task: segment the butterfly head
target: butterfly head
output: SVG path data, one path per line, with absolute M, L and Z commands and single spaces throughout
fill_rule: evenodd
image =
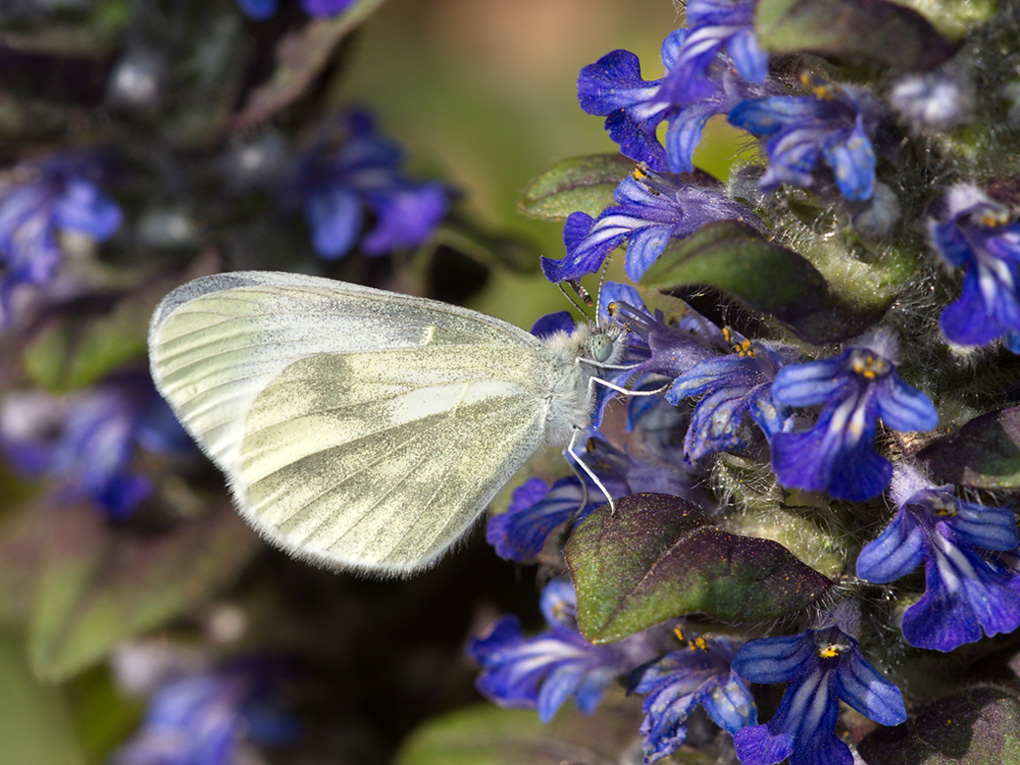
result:
M 582 347 L 584 357 L 600 366 L 614 366 L 622 363 L 626 354 L 626 338 L 627 332 L 623 326 L 615 322 L 609 322 L 588 328 L 587 337 Z

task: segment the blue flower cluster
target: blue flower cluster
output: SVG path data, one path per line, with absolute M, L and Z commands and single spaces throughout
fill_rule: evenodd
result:
M 164 655 L 173 648 L 169 646 L 158 652 L 147 651 L 128 646 L 120 652 L 138 654 L 120 662 L 147 665 L 133 667 L 126 675 L 151 674 L 140 683 L 125 678 L 128 685 L 141 686 L 129 689 L 147 695 L 147 708 L 139 729 L 112 756 L 110 765 L 221 765 L 244 761 L 256 755 L 246 750 L 252 745 L 269 746 L 292 742 L 299 731 L 296 721 L 281 708 L 278 700 L 283 677 L 279 667 L 266 657 L 244 656 L 217 665 L 206 660 L 188 662 Z
M 924 565 L 924 589 L 897 590 L 901 639 L 912 648 L 943 652 L 1020 629 L 1020 540 L 1014 508 L 992 506 L 930 477 L 919 447 L 941 423 L 931 396 L 906 380 L 932 382 L 918 366 L 918 348 L 901 348 L 905 323 L 894 318 L 838 345 L 810 345 L 769 327 L 759 339 L 719 320 L 729 308 L 698 311 L 681 300 L 606 281 L 601 284 L 597 320 L 624 326 L 629 350 L 620 367 L 604 371 L 606 387 L 628 393 L 626 427 L 614 423 L 601 393 L 592 416 L 594 450 L 583 458 L 598 482 L 571 476 L 551 483 L 532 477 L 515 492 L 509 509 L 489 520 L 488 539 L 502 557 L 558 570 L 564 541 L 601 503 L 641 492 L 672 493 L 728 519 L 725 492 L 705 492 L 704 484 L 724 485 L 708 469 L 767 463 L 790 506 L 828 505 L 822 492 L 850 517 L 847 548 L 856 558 L 856 579 L 844 574 L 845 590 L 816 606 L 798 633 L 743 641 L 722 635 L 703 635 L 629 670 L 620 659 L 623 643 L 588 645 L 572 621 L 534 638 L 523 637 L 516 621 L 506 618 L 470 650 L 484 668 L 478 688 L 501 705 L 539 706 L 544 721 L 557 709 L 540 701 L 543 678 L 570 675 L 572 693 L 591 681 L 598 691 L 577 692 L 578 707 L 589 713 L 614 672 L 632 693 L 645 695 L 642 734 L 646 764 L 671 755 L 688 741 L 688 719 L 697 705 L 733 740 L 736 756 L 743 765 L 853 763 L 861 760 L 839 731 L 841 703 L 883 726 L 897 726 L 908 718 L 902 692 L 870 662 L 875 626 L 861 627 L 861 610 L 873 607 L 853 593 L 903 579 Z M 916 131 L 949 129 L 963 121 L 972 105 L 965 78 L 942 72 L 904 76 L 891 94 L 892 111 L 868 88 L 830 82 L 808 71 L 796 81 L 786 71 L 773 73 L 754 33 L 755 0 L 689 0 L 686 28 L 671 32 L 662 46 L 663 77 L 646 81 L 636 55 L 617 49 L 581 70 L 576 89 L 582 110 L 605 118 L 605 128 L 623 155 L 638 163 L 602 211 L 570 213 L 563 228 L 565 257 L 541 259 L 548 281 L 573 283 L 602 269 L 613 251 L 624 246 L 623 272 L 638 283 L 674 242 L 724 220 L 715 230 L 771 236 L 770 226 L 800 199 L 845 218 L 860 236 L 888 237 L 896 224 L 867 227 L 857 213 L 877 207 L 899 208 L 893 190 L 879 181 L 895 111 Z M 959 181 L 928 200 L 927 235 L 933 251 L 963 279 L 958 298 L 946 307 L 925 296 L 932 345 L 938 345 L 934 314 L 944 340 L 959 346 L 1001 345 L 1020 355 L 1020 226 L 1014 214 L 1016 183 L 1010 178 L 994 190 Z M 740 177 L 754 177 L 758 192 L 737 194 L 694 168 L 694 153 L 708 118 L 716 114 L 759 139 L 766 167 Z M 758 725 L 754 686 L 787 684 L 772 718 Z M 887 499 L 896 509 L 877 538 L 874 517 Z M 662 632 L 661 624 L 625 637 L 628 646 Z M 783 185 L 806 190 L 785 199 L 767 196 Z M 741 451 L 746 461 L 713 458 Z M 572 570 L 576 549 L 566 548 Z M 605 606 L 595 597 L 591 614 Z
M 367 212 L 374 215 L 376 225 L 361 238 L 360 249 L 365 255 L 376 256 L 421 245 L 428 238 L 449 210 L 450 191 L 440 182 L 413 182 L 401 173 L 402 152 L 399 146 L 379 134 L 371 117 L 363 111 L 353 111 L 342 116 L 335 132 L 309 149 L 299 163 L 292 181 L 293 192 L 301 201 L 312 235 L 312 246 L 321 257 L 333 260 L 343 257 L 355 246 L 362 231 Z
M 133 467 L 137 448 L 147 453 L 188 455 L 193 447 L 191 441 L 163 399 L 157 393 L 148 374 L 138 371 L 118 374 L 96 386 L 59 399 L 36 390 L 9 394 L 0 408 L 0 448 L 12 465 L 28 478 L 52 477 L 62 484 L 66 498 L 90 500 L 112 520 L 126 520 L 153 491 L 153 481 Z
M 16 291 L 23 285 L 47 286 L 57 275 L 63 258 L 57 235 L 63 232 L 76 232 L 102 242 L 112 236 L 122 224 L 121 208 L 101 191 L 97 183 L 100 167 L 94 158 L 79 153 L 19 164 L 0 174 L 0 263 L 4 267 L 0 277 L 0 326 L 8 325 L 14 320 Z

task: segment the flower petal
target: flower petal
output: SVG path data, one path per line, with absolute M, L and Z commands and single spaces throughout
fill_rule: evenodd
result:
M 888 680 L 855 649 L 841 659 L 839 667 L 835 673 L 835 690 L 840 699 L 867 717 L 883 725 L 892 726 L 906 721 L 907 715 L 901 692 L 895 685 Z
M 100 241 L 107 239 L 120 227 L 123 217 L 120 207 L 102 192 L 95 184 L 80 178 L 71 178 L 67 183 L 64 193 L 57 201 L 54 211 L 54 219 L 58 226 L 87 234 Z
M 362 204 L 357 193 L 344 187 L 333 186 L 308 195 L 305 202 L 305 213 L 313 235 L 313 247 L 320 256 L 329 259 L 338 259 L 347 253 L 354 245 L 360 232 L 364 215 Z
M 745 643 L 737 650 L 732 663 L 734 671 L 746 679 L 756 683 L 767 684 L 791 681 L 803 671 L 804 663 L 814 655 L 813 632 L 809 630 L 789 636 L 772 637 L 754 640 Z
M 832 169 L 839 190 L 846 199 L 853 201 L 870 199 L 874 195 L 875 181 L 875 156 L 873 148 L 864 126 L 863 115 L 858 115 L 853 129 L 847 136 L 828 142 L 821 152 Z
M 898 431 L 925 431 L 937 428 L 939 416 L 936 409 L 925 393 L 904 382 L 896 371 L 892 370 L 882 381 L 875 385 L 875 402 L 878 415 L 888 427 Z
M 909 574 L 925 561 L 925 535 L 923 529 L 915 520 L 909 511 L 901 509 L 892 521 L 880 535 L 861 550 L 856 563 L 856 573 L 858 577 L 876 583 L 888 583 Z

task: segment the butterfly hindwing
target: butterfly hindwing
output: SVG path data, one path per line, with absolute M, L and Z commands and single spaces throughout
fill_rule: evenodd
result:
M 405 573 L 429 564 L 462 535 L 499 489 L 543 442 L 544 403 L 532 387 L 519 384 L 520 370 L 536 362 L 530 354 L 512 346 L 465 345 L 311 357 L 291 365 L 258 396 L 249 414 L 242 454 L 242 477 L 254 525 L 286 549 L 331 565 Z

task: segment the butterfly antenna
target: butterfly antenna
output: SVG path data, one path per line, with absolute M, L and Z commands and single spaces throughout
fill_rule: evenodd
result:
M 598 286 L 596 294 L 596 299 L 597 305 L 596 314 L 597 318 L 600 314 L 598 308 L 601 308 L 601 301 L 603 290 L 606 280 L 608 268 L 611 256 L 608 256 L 604 262 L 600 274 Z
M 586 306 L 592 306 L 591 297 L 579 282 L 567 279 L 565 283 L 570 285 L 574 294 L 569 293 L 564 286 L 564 282 L 556 283 L 561 292 L 571 303 L 586 319 L 591 320 Z M 576 297 L 580 297 L 587 305 L 582 305 Z

